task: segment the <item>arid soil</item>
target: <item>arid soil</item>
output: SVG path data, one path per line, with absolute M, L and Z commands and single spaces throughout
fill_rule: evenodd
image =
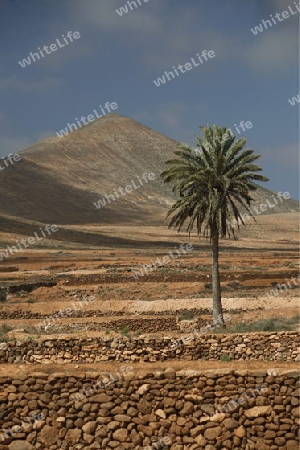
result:
M 44 337 L 87 336 L 145 334 L 149 329 L 152 336 L 176 336 L 180 334 L 177 326 L 178 318 L 185 318 L 186 310 L 202 323 L 210 323 L 212 316 L 211 269 L 210 243 L 193 237 L 190 241 L 194 249 L 163 265 L 157 261 L 182 244 L 189 242 L 189 238 L 185 233 L 177 234 L 164 228 L 105 227 L 101 229 L 101 233 L 111 237 L 118 236 L 135 239 L 135 245 L 128 248 L 93 248 L 74 251 L 61 244 L 61 249 L 35 250 L 15 254 L 1 263 L 0 272 L 1 286 L 7 288 L 9 292 L 6 302 L 0 303 L 0 325 L 6 324 L 9 328 L 6 338 L 39 339 Z M 266 318 L 281 317 L 289 318 L 299 313 L 299 293 L 297 237 L 294 214 L 289 214 L 288 231 L 283 230 L 288 220 L 282 219 L 274 233 L 274 215 L 260 218 L 261 233 L 259 237 L 244 237 L 237 241 L 222 241 L 220 251 L 220 265 L 224 313 L 229 327 Z M 144 265 L 152 264 L 152 270 L 135 280 L 133 274 Z M 241 362 L 240 367 L 260 367 L 266 363 L 260 362 Z M 218 367 L 219 362 L 199 362 L 200 368 Z M 15 364 L 11 370 L 20 371 L 26 368 Z M 275 289 L 275 283 L 285 284 L 287 288 Z M 230 367 L 232 362 L 222 362 L 220 367 Z M 33 371 L 44 370 L 44 367 L 30 366 Z M 45 323 L 49 324 L 38 331 L 35 327 Z M 170 319 L 173 325 L 165 326 L 165 319 Z M 188 367 L 194 367 L 196 362 L 188 361 Z M 47 371 L 57 371 L 56 367 L 47 367 Z M 257 230 L 252 228 L 251 233 L 255 235 Z M 58 317 L 53 317 L 53 313 L 58 313 Z M 69 370 L 64 364 L 63 370 Z M 69 308 L 68 314 L 64 313 Z

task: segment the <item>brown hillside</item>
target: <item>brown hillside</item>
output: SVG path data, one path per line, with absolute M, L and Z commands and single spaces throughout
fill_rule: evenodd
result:
M 171 155 L 177 143 L 134 121 L 118 115 L 111 115 L 95 122 L 63 138 L 51 137 L 38 142 L 21 152 L 21 161 L 9 167 L 0 173 L 1 210 L 2 214 L 50 223 L 69 224 L 131 222 L 145 222 L 156 223 L 159 212 L 165 214 L 170 193 L 163 185 L 159 175 L 166 159 Z M 96 209 L 93 203 L 120 187 L 124 187 L 134 180 L 138 185 L 138 178 L 145 172 L 153 172 L 157 178 L 153 181 L 100 209 Z
M 1 214 L 8 216 L 47 223 L 79 225 L 84 224 L 140 224 L 155 225 L 162 224 L 169 206 L 174 200 L 169 187 L 164 186 L 158 175 L 164 167 L 164 162 L 171 157 L 176 146 L 176 142 L 131 119 L 116 114 L 112 114 L 69 134 L 65 138 L 51 137 L 38 142 L 21 152 L 21 161 L 0 172 Z M 153 172 L 156 178 L 136 190 L 97 210 L 93 203 L 118 189 L 123 188 L 134 180 L 138 186 L 138 178 L 146 172 Z M 281 205 L 267 211 L 273 213 L 299 211 L 299 203 L 292 200 L 285 200 Z M 257 192 L 258 203 L 264 202 L 266 198 L 272 199 L 273 192 L 259 188 Z

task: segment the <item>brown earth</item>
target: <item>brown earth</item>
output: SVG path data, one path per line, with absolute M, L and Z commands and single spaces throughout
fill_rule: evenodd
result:
M 9 294 L 6 303 L 0 303 L 0 325 L 5 323 L 10 327 L 24 331 L 9 331 L 9 337 L 41 339 L 47 337 L 81 336 L 86 337 L 122 334 L 122 327 L 113 325 L 116 320 L 121 324 L 127 324 L 129 334 L 136 331 L 129 326 L 142 319 L 149 324 L 155 324 L 156 330 L 153 336 L 176 336 L 181 333 L 176 329 L 160 329 L 160 320 L 182 316 L 184 310 L 189 310 L 205 322 L 211 321 L 212 304 L 211 293 L 209 288 L 211 259 L 209 243 L 194 237 L 190 239 L 193 250 L 135 280 L 132 274 L 144 265 L 152 263 L 158 265 L 156 259 L 161 258 L 188 240 L 188 236 L 183 233 L 178 234 L 161 227 L 83 227 L 81 231 L 88 229 L 112 239 L 117 238 L 130 239 L 132 244 L 126 248 L 93 247 L 75 251 L 66 243 L 61 243 L 57 249 L 25 251 L 14 255 L 1 263 L 0 279 L 2 287 L 14 286 L 14 292 Z M 296 213 L 282 216 L 260 216 L 259 224 L 251 225 L 238 241 L 221 241 L 220 265 L 223 294 L 223 303 L 227 324 L 231 327 L 240 323 L 248 323 L 264 318 L 284 317 L 289 318 L 299 314 L 299 275 L 297 242 Z M 72 316 L 53 319 L 52 325 L 38 334 L 33 327 L 50 317 L 55 312 L 75 308 Z M 221 367 L 233 368 L 233 362 L 218 362 L 186 361 L 184 367 L 205 369 Z M 239 367 L 255 369 L 270 364 L 258 361 L 239 362 Z M 267 297 L 275 283 L 290 283 L 291 288 L 277 290 L 278 295 Z M 8 368 L 13 371 L 35 371 L 42 367 L 13 365 Z M 52 281 L 53 286 L 42 286 L 26 293 L 23 286 L 39 282 L 43 284 Z M 60 371 L 70 369 L 65 365 L 43 366 L 42 370 Z M 107 370 L 114 365 L 104 364 L 91 366 L 91 370 Z M 94 296 L 95 300 L 82 306 L 78 301 L 85 296 Z M 278 367 L 295 367 L 295 363 L 280 363 Z M 259 237 L 254 233 L 259 225 L 261 231 Z M 144 370 L 145 366 L 138 364 L 135 370 Z M 181 368 L 181 363 L 173 361 L 175 365 Z M 85 364 L 84 370 L 90 370 Z
M 21 160 L 0 173 L 1 216 L 0 231 L 32 235 L 42 223 L 63 225 L 108 224 L 146 225 L 163 225 L 167 209 L 175 201 L 170 186 L 164 184 L 159 175 L 165 167 L 165 161 L 174 157 L 174 151 L 177 147 L 177 142 L 129 118 L 116 114 L 110 114 L 62 138 L 53 136 L 37 142 L 21 152 Z M 275 192 L 259 187 L 253 195 L 253 207 L 270 202 L 264 214 L 299 212 L 299 202 L 291 199 L 277 198 Z M 60 232 L 53 239 L 93 245 L 110 243 L 103 235 L 95 234 L 91 230 L 87 233 L 80 230 L 66 231 L 60 227 Z M 107 195 L 113 195 L 104 207 L 98 208 L 93 204 Z M 128 195 L 124 195 L 117 190 L 131 184 L 133 179 L 135 187 Z M 111 244 L 118 246 L 131 244 L 116 237 Z M 156 178 L 143 182 L 143 174 L 152 172 Z

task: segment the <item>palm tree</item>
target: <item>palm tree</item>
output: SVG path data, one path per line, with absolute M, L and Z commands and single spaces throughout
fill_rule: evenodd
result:
M 235 238 L 236 225 L 239 230 L 240 223 L 244 225 L 242 212 L 246 210 L 255 221 L 250 208 L 252 199 L 250 192 L 256 190 L 258 186 L 252 181 L 267 181 L 269 179 L 255 172 L 263 170 L 253 163 L 260 157 L 252 149 L 242 150 L 246 143 L 246 138 L 236 139 L 236 135 L 232 134 L 229 128 L 215 126 L 200 126 L 203 137 L 195 136 L 197 145 L 196 149 L 184 144 L 179 144 L 179 149 L 174 152 L 177 158 L 166 161 L 168 169 L 161 173 L 164 183 L 173 183 L 173 192 L 179 192 L 180 197 L 168 212 L 167 217 L 171 217 L 169 224 L 169 228 L 173 227 L 179 231 L 187 220 L 187 232 L 192 233 L 195 223 L 198 236 L 209 237 L 212 245 L 212 279 L 213 301 L 213 327 L 225 327 L 223 316 L 221 297 L 219 266 L 219 238 L 230 237 Z

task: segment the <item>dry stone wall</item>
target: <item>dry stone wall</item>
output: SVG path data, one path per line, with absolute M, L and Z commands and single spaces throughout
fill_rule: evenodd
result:
M 91 363 L 105 361 L 130 362 L 150 362 L 172 360 L 234 360 L 287 361 L 299 361 L 299 332 L 280 332 L 275 333 L 225 334 L 221 335 L 195 334 L 186 335 L 179 339 L 167 338 L 135 337 L 129 338 L 125 337 L 113 338 L 109 336 L 102 338 L 93 338 L 81 339 L 77 338 L 59 339 L 12 341 L 0 343 L 0 363 L 66 363 Z
M 13 311 L 9 308 L 3 308 L 0 312 L 0 319 L 4 320 L 7 319 L 38 319 L 42 318 L 45 319 L 55 317 L 61 317 L 64 315 L 61 313 L 67 309 L 57 310 L 53 311 L 50 316 L 44 313 L 27 310 L 14 309 Z M 81 310 L 76 307 L 81 304 L 79 301 L 77 306 L 75 302 L 74 308 L 68 308 L 68 313 L 63 316 L 68 317 L 74 317 L 78 318 L 91 317 L 95 317 L 128 316 L 128 311 L 118 311 Z M 153 311 L 151 309 L 147 311 L 138 311 L 137 315 L 164 316 L 176 316 L 184 314 L 185 310 L 175 310 Z M 212 315 L 212 310 L 208 308 L 194 308 L 188 311 L 194 315 Z M 235 310 L 233 314 L 238 314 L 247 310 L 240 308 Z M 258 310 L 262 308 L 257 308 Z
M 123 450 L 127 449 L 214 450 L 299 450 L 299 400 L 300 392 L 299 373 L 291 371 L 282 372 L 275 369 L 265 372 L 231 371 L 227 370 L 202 373 L 195 371 L 175 371 L 171 368 L 141 375 L 128 366 L 119 368 L 117 373 L 102 376 L 98 373 L 73 374 L 57 373 L 33 373 L 28 377 L 12 378 L 8 375 L 0 378 L 0 450 L 56 450 L 105 449 Z

